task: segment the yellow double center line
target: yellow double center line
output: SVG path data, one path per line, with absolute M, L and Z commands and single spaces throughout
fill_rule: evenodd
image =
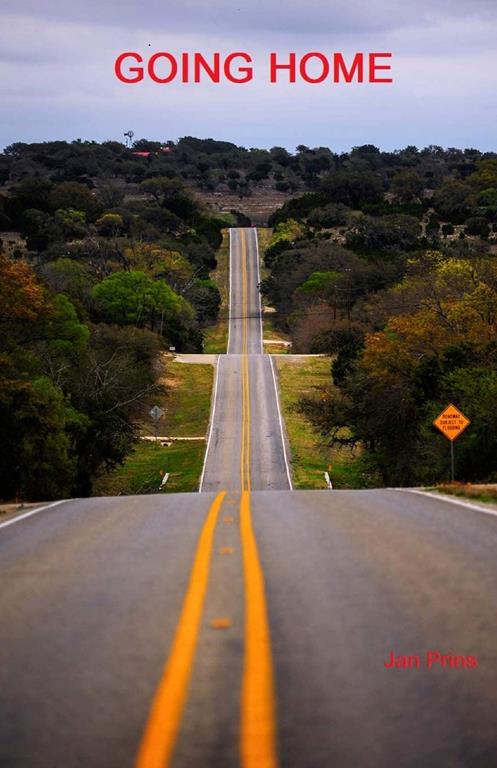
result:
M 242 344 L 242 432 L 240 469 L 241 483 L 240 528 L 244 567 L 245 609 L 244 659 L 241 706 L 241 768 L 277 768 L 276 738 L 276 713 L 274 687 L 274 677 L 264 578 L 253 529 L 250 499 L 251 480 L 250 475 L 250 425 L 251 419 L 248 338 L 249 333 L 247 255 L 245 232 L 241 229 L 242 289 L 242 313 L 243 321 Z
M 242 768 L 277 768 L 275 695 L 274 690 L 274 677 L 264 579 L 253 528 L 250 500 L 250 391 L 248 353 L 248 299 L 247 254 L 245 232 L 241 230 L 243 328 L 242 339 L 242 426 L 240 468 L 241 490 L 240 513 L 240 531 L 243 561 L 245 596 L 244 657 L 241 695 L 240 756 Z M 225 493 L 219 493 L 210 508 L 199 538 L 189 583 L 170 653 L 150 711 L 136 763 L 136 768 L 169 768 L 180 727 L 193 667 L 208 583 L 215 528 Z

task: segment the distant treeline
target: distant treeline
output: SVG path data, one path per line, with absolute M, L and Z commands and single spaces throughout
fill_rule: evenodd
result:
M 269 186 L 283 192 L 311 191 L 319 189 L 324 176 L 340 172 L 367 174 L 366 182 L 372 183 L 372 175 L 382 192 L 398 192 L 406 203 L 416 198 L 420 189 L 436 190 L 448 180 L 464 182 L 479 169 L 481 161 L 496 160 L 497 155 L 472 149 L 464 150 L 434 146 L 421 149 L 412 146 L 393 152 L 383 152 L 371 145 L 356 147 L 347 153 L 337 153 L 326 147 L 311 148 L 300 144 L 293 153 L 278 145 L 269 150 L 240 147 L 228 142 L 185 137 L 177 141 L 158 142 L 139 139 L 130 148 L 117 141 L 98 143 L 78 140 L 70 143 L 60 141 L 28 144 L 19 142 L 8 146 L 0 156 L 0 183 L 16 182 L 27 176 L 47 176 L 55 182 L 80 181 L 91 186 L 96 179 L 112 179 L 129 184 L 160 176 L 179 178 L 203 190 L 212 191 L 230 190 L 243 196 L 260 186 Z M 457 199 L 464 198 L 460 189 L 445 202 L 450 207 L 458 208 Z M 357 192 L 352 190 L 349 203 L 355 203 Z M 463 205 L 457 212 L 460 218 L 467 208 Z

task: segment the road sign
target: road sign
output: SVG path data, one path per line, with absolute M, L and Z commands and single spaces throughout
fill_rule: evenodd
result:
M 433 421 L 433 425 L 439 429 L 450 442 L 451 464 L 451 480 L 454 481 L 455 473 L 454 442 L 467 427 L 471 422 L 463 413 L 452 404 L 451 404 Z
M 446 438 L 452 441 L 456 440 L 471 422 L 461 411 L 451 404 L 434 420 L 433 424 L 444 434 Z
M 155 421 L 159 421 L 162 417 L 164 414 L 164 412 L 159 406 L 155 405 L 149 411 L 151 418 Z

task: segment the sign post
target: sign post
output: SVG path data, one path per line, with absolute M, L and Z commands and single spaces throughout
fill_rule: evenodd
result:
M 158 423 L 164 414 L 164 412 L 159 406 L 155 405 L 150 409 L 149 413 L 154 422 L 155 434 L 155 440 L 157 443 L 158 435 Z
M 433 425 L 439 429 L 446 438 L 450 441 L 451 461 L 451 479 L 454 483 L 455 475 L 455 456 L 454 445 L 455 441 L 469 425 L 472 422 L 455 406 L 451 404 L 433 421 Z

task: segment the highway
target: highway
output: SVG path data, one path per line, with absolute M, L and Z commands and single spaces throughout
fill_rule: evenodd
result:
M 270 355 L 263 355 L 261 301 L 258 286 L 260 279 L 256 229 L 231 230 L 230 267 L 230 298 L 228 354 L 219 358 L 214 405 L 215 411 L 201 486 L 201 491 L 238 490 L 287 490 L 291 488 L 291 479 L 287 461 L 284 433 L 279 414 L 274 370 Z
M 250 229 L 232 231 L 232 284 L 229 354 L 221 357 L 201 493 L 70 500 L 0 526 L 0 768 L 385 768 L 491 768 L 497 764 L 497 516 L 451 500 L 400 490 L 292 492 L 286 466 L 287 453 L 269 357 L 262 355 L 256 233 Z M 410 657 L 410 668 L 384 666 L 394 656 Z

